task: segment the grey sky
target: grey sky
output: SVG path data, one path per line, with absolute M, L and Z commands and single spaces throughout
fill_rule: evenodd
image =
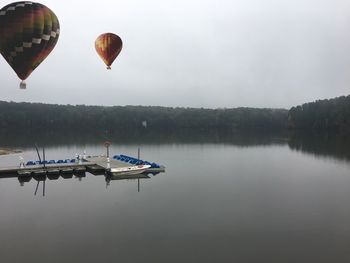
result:
M 18 78 L 4 59 L 0 58 L 0 73 L 2 94 L 0 100 L 71 104 L 106 105 L 150 105 L 196 107 L 281 107 L 286 108 L 309 101 L 350 94 L 350 1 L 334 0 L 127 0 L 111 1 L 101 0 L 39 1 L 53 10 L 58 17 L 61 25 L 61 36 L 53 52 L 32 74 L 27 81 L 27 90 L 20 90 Z M 97 36 L 105 32 L 113 32 L 119 35 L 124 43 L 123 49 L 109 72 L 94 50 L 94 42 Z M 10 2 L 0 0 L 1 8 Z

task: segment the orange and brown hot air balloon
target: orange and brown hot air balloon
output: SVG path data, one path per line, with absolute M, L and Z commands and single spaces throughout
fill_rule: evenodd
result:
M 59 22 L 55 14 L 48 8 L 41 4 L 28 1 L 22 1 L 9 4 L 0 9 L 0 52 L 22 81 L 20 87 L 24 89 L 26 85 L 24 81 L 35 69 L 46 58 L 56 45 L 60 32 Z
M 107 69 L 111 69 L 111 66 L 113 62 L 119 54 L 122 48 L 122 41 L 120 37 L 112 33 L 106 33 L 102 34 L 96 39 L 95 44 L 95 48 L 97 52 L 107 66 Z

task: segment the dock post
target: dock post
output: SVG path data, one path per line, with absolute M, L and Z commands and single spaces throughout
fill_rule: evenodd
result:
M 24 159 L 21 155 L 19 158 L 20 162 L 19 168 L 24 168 L 25 166 Z
M 140 148 L 138 148 L 138 160 L 140 160 Z
M 43 164 L 44 168 L 46 168 L 45 165 L 45 159 L 46 161 L 45 156 L 45 147 L 43 147 Z
M 109 141 L 105 141 L 104 144 L 106 148 L 106 152 L 107 158 L 106 157 L 107 161 L 107 168 L 109 171 L 110 167 L 110 163 L 109 152 L 109 147 L 111 143 Z
M 36 151 L 40 162 L 41 164 L 41 159 L 38 148 L 37 144 L 35 144 Z
M 109 147 L 111 143 L 109 141 L 105 141 L 104 144 L 106 148 L 107 159 L 108 157 L 109 159 Z

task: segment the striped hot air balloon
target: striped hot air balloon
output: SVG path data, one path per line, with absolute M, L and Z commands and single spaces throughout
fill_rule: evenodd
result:
M 106 33 L 102 34 L 96 39 L 95 44 L 95 48 L 97 52 L 107 66 L 107 69 L 111 69 L 111 66 L 113 62 L 119 54 L 122 48 L 122 41 L 120 37 L 112 33 Z
M 56 45 L 60 33 L 59 22 L 55 14 L 47 7 L 41 4 L 27 1 L 21 2 L 14 2 L 0 9 L 0 52 L 7 62 L 13 69 L 21 80 L 21 88 L 25 88 L 25 80 L 40 64 L 50 53 Z

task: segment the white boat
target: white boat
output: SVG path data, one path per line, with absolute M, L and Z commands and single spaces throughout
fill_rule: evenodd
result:
M 129 175 L 140 174 L 144 172 L 149 168 L 152 167 L 149 165 L 138 165 L 134 166 L 122 167 L 114 168 L 110 168 L 110 173 L 117 175 Z

